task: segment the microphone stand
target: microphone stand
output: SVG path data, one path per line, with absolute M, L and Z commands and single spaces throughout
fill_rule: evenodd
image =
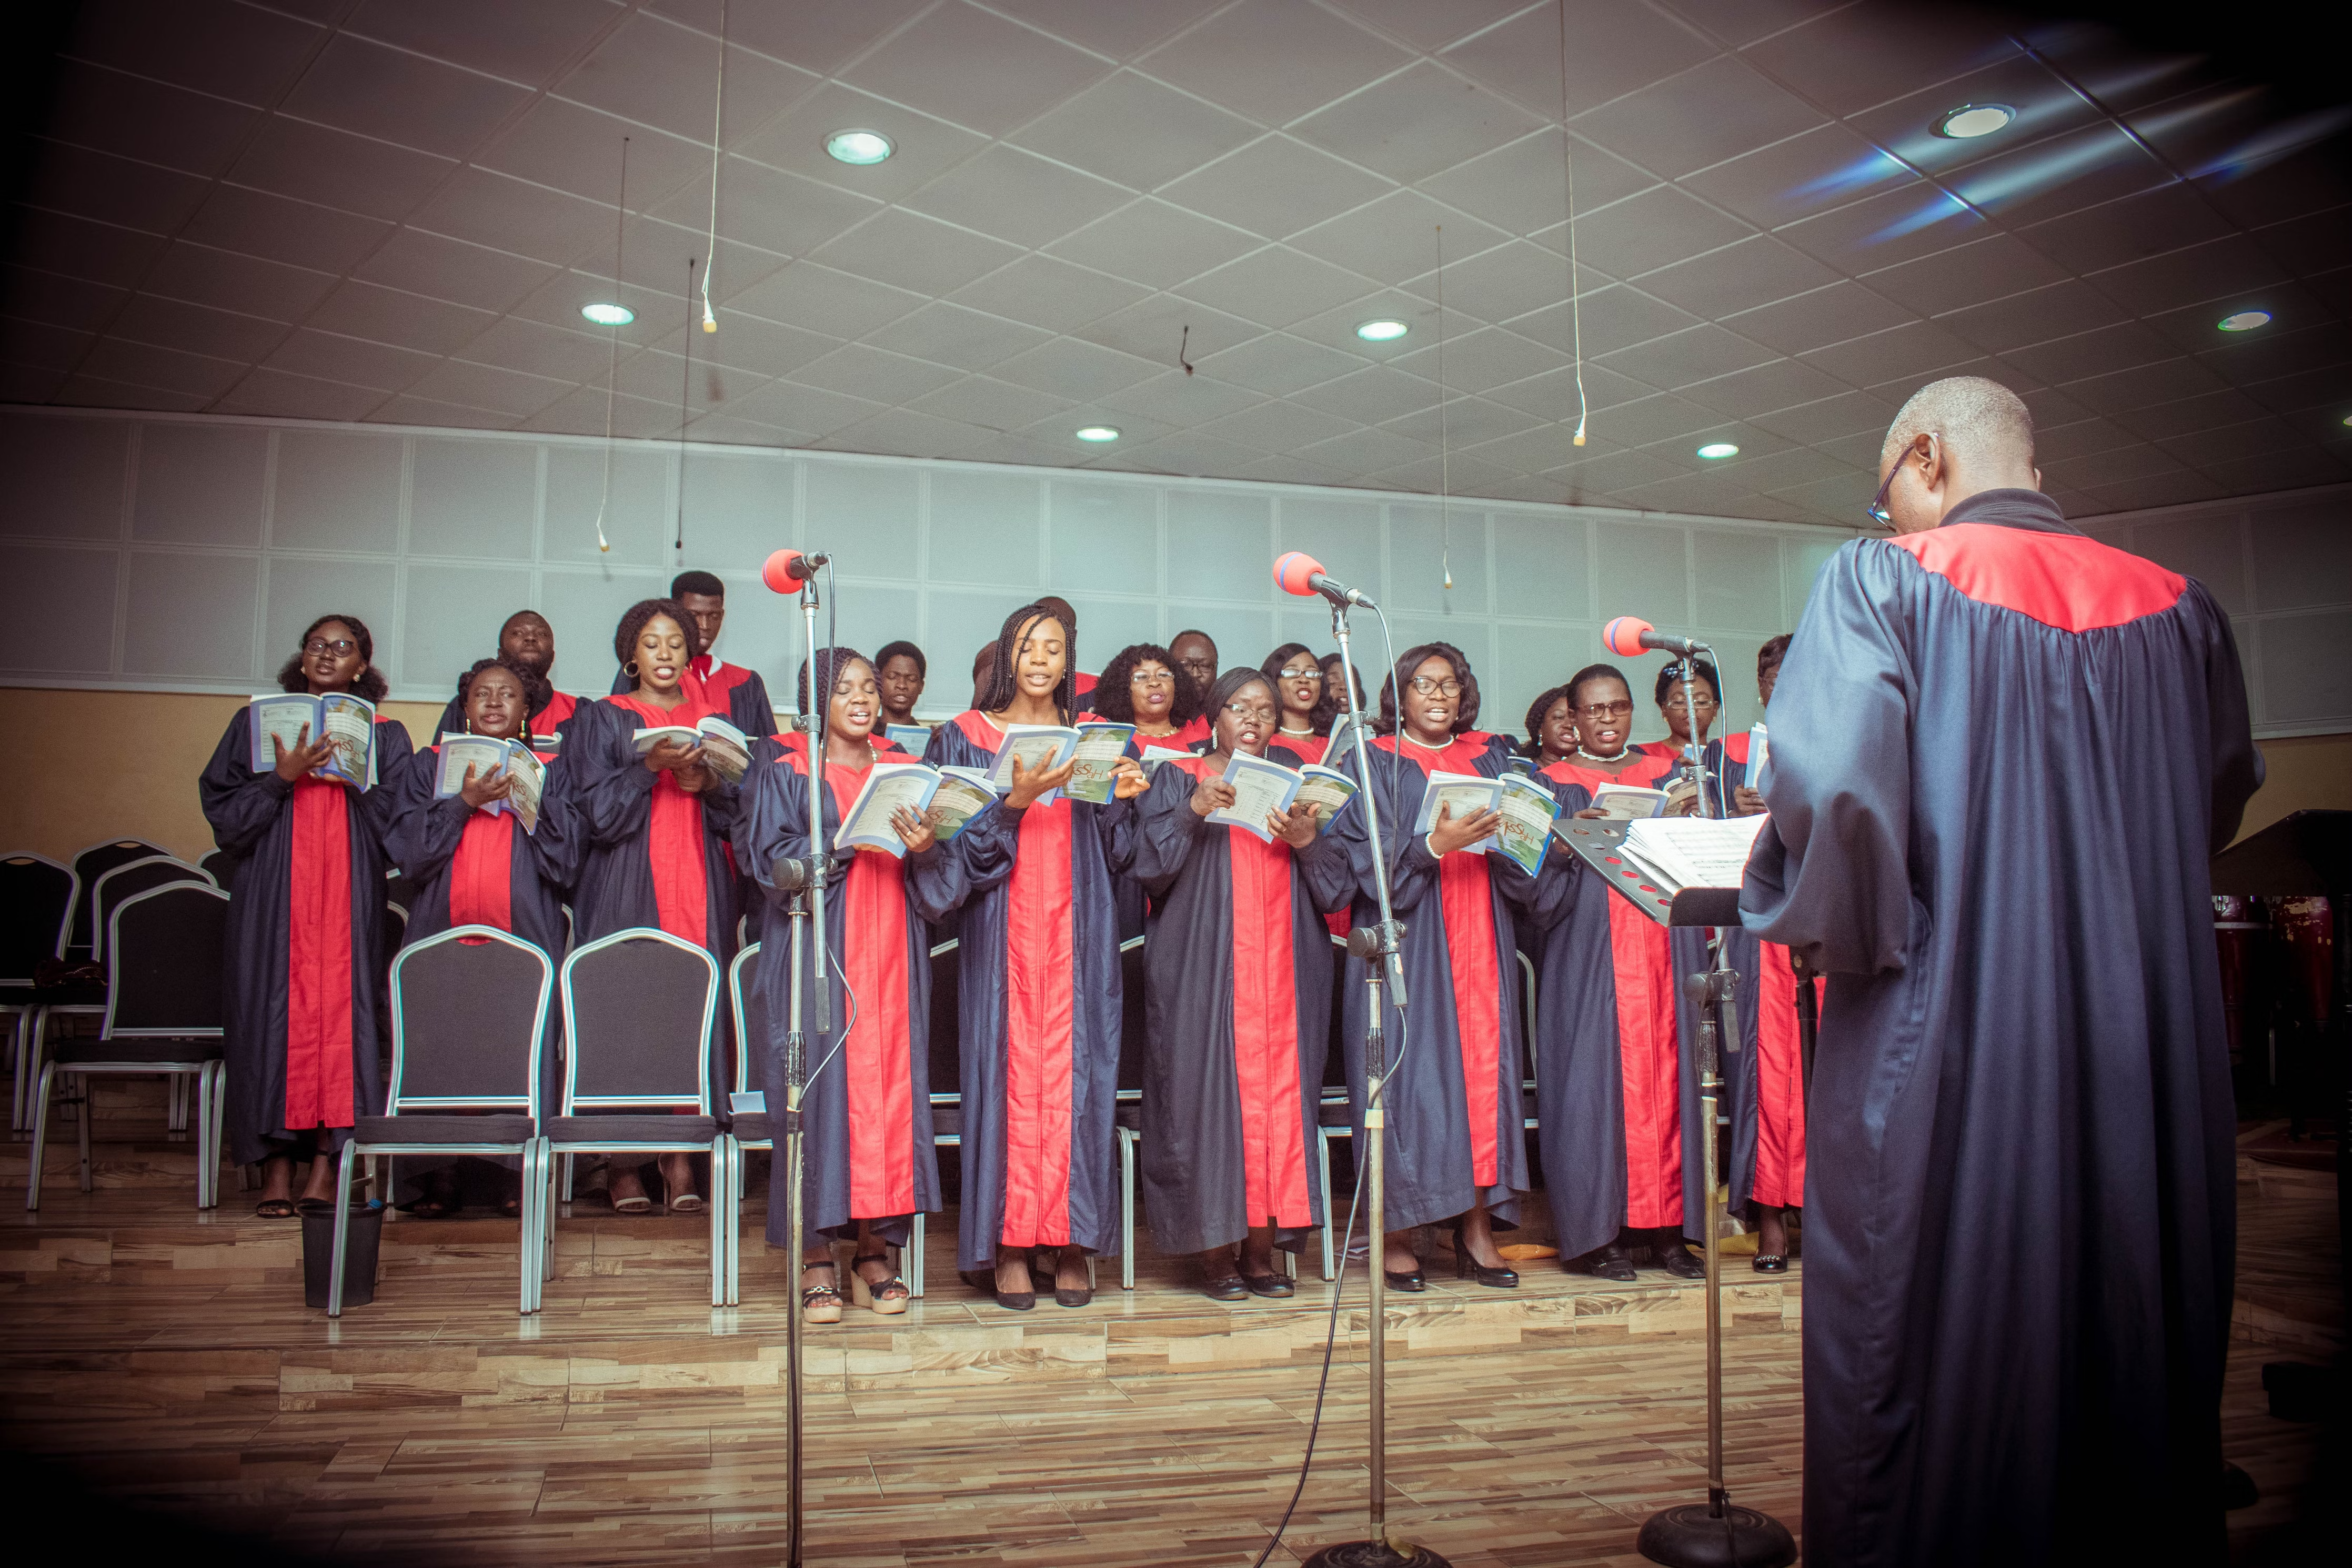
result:
M 793 896 L 790 999 L 785 1067 L 784 1157 L 787 1163 L 788 1244 L 796 1282 L 803 1268 L 805 1161 L 803 1104 L 806 1072 L 806 1041 L 803 1030 L 803 931 L 813 934 L 816 1034 L 830 1034 L 830 996 L 824 892 L 829 859 L 823 828 L 824 729 L 831 683 L 814 661 L 818 592 L 814 574 L 803 581 L 800 600 L 807 656 L 811 710 L 798 715 L 794 729 L 809 737 L 807 820 L 810 843 L 804 880 Z M 788 1323 L 786 1368 L 788 1470 L 787 1568 L 801 1568 L 803 1548 L 803 1312 L 795 1289 Z
M 1796 1561 L 1796 1545 L 1787 1528 L 1767 1514 L 1733 1504 L 1724 1478 L 1722 1393 L 1720 1227 L 1722 1198 L 1718 1176 L 1718 1108 L 1721 1101 L 1720 1051 L 1738 1049 L 1736 994 L 1739 974 L 1731 968 L 1727 926 L 1708 928 L 1710 966 L 1683 979 L 1683 996 L 1696 1009 L 1704 1191 L 1703 1247 L 1706 1305 L 1706 1503 L 1671 1506 L 1651 1516 L 1638 1531 L 1636 1546 L 1643 1555 L 1669 1568 L 1713 1568 L 1730 1563 L 1750 1568 L 1782 1568 Z M 1724 805 L 1719 789 L 1715 812 L 1708 811 L 1705 790 L 1704 731 L 1693 698 L 1700 644 L 1685 660 L 1685 701 L 1692 721 L 1693 742 L 1685 749 L 1685 771 L 1697 781 L 1699 812 L 1719 817 Z
M 1365 1178 L 1369 1184 L 1369 1538 L 1333 1544 L 1309 1556 L 1304 1568 L 1449 1568 L 1447 1561 L 1423 1545 L 1393 1540 L 1385 1522 L 1385 1318 L 1384 1304 L 1385 1189 L 1385 1092 L 1389 1068 L 1384 1047 L 1383 969 L 1401 1011 L 1407 1002 L 1400 944 L 1403 928 L 1393 917 L 1388 869 L 1382 850 L 1377 799 L 1369 767 L 1370 738 L 1356 701 L 1347 603 L 1334 599 L 1331 618 L 1340 657 L 1339 679 L 1355 730 L 1359 797 L 1363 804 L 1378 904 L 1378 924 L 1350 931 L 1349 956 L 1365 959 L 1369 1011 L 1366 1040 Z M 1343 1288 L 1346 1259 L 1342 1258 L 1336 1289 Z

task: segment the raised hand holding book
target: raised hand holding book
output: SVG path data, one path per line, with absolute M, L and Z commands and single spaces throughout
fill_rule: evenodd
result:
M 1210 824 L 1242 829 L 1270 844 L 1275 837 L 1266 825 L 1269 816 L 1287 812 L 1300 787 L 1300 774 L 1288 768 L 1260 757 L 1237 752 L 1231 757 L 1221 779 L 1235 792 L 1233 804 L 1209 813 L 1204 820 Z
M 1132 724 L 1106 721 L 1091 721 L 1076 726 L 1077 739 L 1071 753 L 1076 764 L 1071 778 L 1061 792 L 1070 798 L 1099 805 L 1112 800 L 1116 785 L 1115 771 L 1136 730 Z
M 894 821 L 900 809 L 923 815 L 940 790 L 941 782 L 939 771 L 925 764 L 877 763 L 867 770 L 866 780 L 841 821 L 833 846 L 837 850 L 874 849 L 903 859 L 907 848 Z
M 739 784 L 749 767 L 750 742 L 745 733 L 726 719 L 709 714 L 692 725 L 669 725 L 641 728 L 634 731 L 633 741 L 636 755 L 645 756 L 664 741 L 674 741 L 682 745 L 703 747 L 703 763 L 713 774 L 730 784 Z
M 1449 822 L 1458 824 L 1496 809 L 1501 797 L 1501 781 L 1480 774 L 1463 774 L 1440 771 L 1430 774 L 1413 830 L 1415 836 L 1426 836 L 1435 827 L 1441 807 L 1446 810 Z M 1485 854 L 1491 844 L 1491 838 L 1483 838 L 1464 847 L 1469 853 Z

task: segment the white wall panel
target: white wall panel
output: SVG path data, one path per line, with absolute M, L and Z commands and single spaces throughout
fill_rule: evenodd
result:
M 1647 619 L 1662 627 L 1691 625 L 1689 576 L 1684 528 L 1605 522 L 1596 525 L 1593 574 L 1598 593 L 1597 614 L 1603 624 L 1614 616 L 1630 615 Z
M 772 552 L 793 543 L 792 531 L 795 501 L 793 465 L 789 458 L 765 454 L 738 454 L 691 451 L 684 464 L 687 555 L 693 563 L 712 571 L 756 573 Z
M 1765 536 L 1696 531 L 1691 535 L 1695 625 L 1711 629 L 1738 629 L 1770 636 L 1785 628 L 1776 587 L 1780 573 L 1779 542 Z
M 1265 604 L 1276 595 L 1270 566 L 1276 552 L 1272 531 L 1272 497 L 1263 492 L 1175 489 L 1167 498 L 1167 591 L 1174 598 L 1192 601 L 1218 600 Z M 1171 634 L 1182 623 L 1171 623 Z
M 1502 616 L 1581 622 L 1591 615 L 1587 531 L 1582 520 L 1502 514 L 1494 518 L 1493 527 L 1496 608 Z
M 1160 535 L 1156 491 L 1138 487 L 1056 480 L 1050 487 L 1049 584 L 1076 606 L 1080 595 L 1090 590 L 1154 595 L 1160 592 Z
M 527 605 L 532 594 L 529 569 L 416 563 L 409 565 L 396 665 L 387 664 L 381 646 L 377 663 L 400 688 L 454 689 L 457 676 L 478 659 L 495 653 L 498 630 L 513 611 Z
M 256 626 L 262 559 L 258 554 L 200 553 L 153 549 L 130 555 L 122 645 L 122 668 L 125 675 L 247 684 L 265 672 L 257 668 Z M 290 647 L 268 662 L 268 672 L 295 650 Z
M 130 437 L 135 426 L 126 422 L 73 421 L 0 413 L 0 475 L 5 475 L 6 507 L 0 510 L 0 527 L 11 535 L 47 539 L 115 540 L 121 537 Z
M 392 661 L 405 641 L 397 613 L 400 568 L 392 559 L 375 561 L 275 553 L 268 559 L 259 673 L 268 676 L 298 648 L 298 640 L 312 621 L 328 613 L 355 616 L 364 622 L 376 644 L 376 663 L 388 679 L 397 682 L 403 679 Z
M 142 541 L 252 547 L 260 543 L 266 474 L 271 432 L 265 428 L 209 424 L 151 424 L 141 426 L 131 536 Z
M 0 579 L 7 583 L 13 612 L 0 617 L 0 667 L 50 675 L 102 675 L 110 669 L 117 580 L 121 558 L 117 551 L 0 544 Z
M 549 568 L 541 572 L 538 605 L 555 632 L 557 658 L 551 679 L 559 689 L 594 695 L 608 691 L 615 668 L 612 638 L 621 615 L 635 601 L 666 594 L 669 573 L 656 570 L 614 568 L 611 570 Z M 494 624 L 482 631 L 483 653 L 491 652 L 497 629 Z
M 2128 548 L 2172 570 L 2198 578 L 2210 589 L 2224 610 L 2235 616 L 2252 609 L 2245 549 L 2237 528 L 2216 529 L 2207 518 L 2179 517 L 2148 523 L 2132 531 Z
M 1389 595 L 1385 603 L 1406 613 L 1431 613 L 1451 621 L 1464 619 L 1486 620 L 1491 606 L 1486 511 L 1455 504 L 1442 516 L 1439 508 L 1396 503 L 1387 507 Z M 1444 589 L 1449 535 L 1453 590 Z
M 1033 595 L 1041 579 L 1040 542 L 1042 535 L 1043 480 L 1023 474 L 1003 474 L 942 468 L 929 475 L 929 540 L 930 568 L 936 578 L 1003 585 L 1030 592 L 1003 605 L 1000 616 Z
M 529 561 L 533 558 L 538 495 L 538 448 L 529 444 L 488 442 L 457 437 L 421 437 L 415 440 L 407 549 L 411 554 Z
M 397 553 L 405 440 L 398 436 L 289 429 L 279 433 L 270 534 L 271 548 L 369 552 L 390 555 Z
M 636 447 L 614 452 L 610 460 L 610 496 L 606 501 L 606 458 L 600 446 L 551 445 L 547 447 L 547 479 L 540 559 L 547 563 L 582 563 L 622 572 L 633 567 L 659 569 L 670 559 L 672 505 L 670 454 Z M 597 521 L 601 507 L 608 552 L 597 548 Z
M 2283 723 L 2303 723 L 2333 720 L 2352 712 L 2352 609 L 2266 617 L 2258 626 L 2262 693 L 2265 715 Z
M 1322 563 L 1328 574 L 1381 600 L 1385 594 L 1383 530 L 1381 506 L 1376 502 L 1333 499 L 1310 493 L 1280 495 L 1276 554 L 1299 550 Z M 1328 622 L 1321 634 L 1328 638 Z
M 890 569 L 911 575 L 918 566 L 915 557 L 920 523 L 921 465 L 904 462 L 870 461 L 812 463 L 805 466 L 802 548 L 883 550 Z
M 2288 506 L 2259 513 L 2252 519 L 2252 541 L 2257 608 L 2263 611 L 2306 608 L 2352 601 L 2352 549 L 2347 549 L 2347 509 L 2341 501 Z M 2134 548 L 2144 552 L 2144 528 L 2136 531 Z

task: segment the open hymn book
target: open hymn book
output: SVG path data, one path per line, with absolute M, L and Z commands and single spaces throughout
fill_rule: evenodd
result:
M 439 737 L 436 798 L 460 795 L 470 765 L 477 782 L 485 781 L 504 768 L 513 780 L 508 797 L 483 808 L 494 816 L 503 812 L 514 814 L 528 834 L 535 834 L 544 784 L 544 766 L 527 742 L 454 731 Z
M 892 820 L 900 808 L 930 816 L 934 834 L 940 843 L 950 842 L 977 813 L 997 798 L 986 773 L 978 769 L 878 762 L 867 770 L 865 783 L 843 816 L 833 847 L 841 852 L 870 847 L 902 858 L 907 851 Z
M 1333 816 L 1357 792 L 1357 784 L 1337 770 L 1318 763 L 1294 770 L 1260 756 L 1234 753 L 1221 779 L 1235 790 L 1235 803 L 1208 814 L 1205 822 L 1246 830 L 1268 844 L 1275 838 L 1265 824 L 1272 813 L 1287 811 L 1302 801 L 1315 813 L 1318 834 L 1328 828 Z
M 1480 855 L 1497 848 L 1532 876 L 1538 872 L 1549 851 L 1547 830 L 1559 815 L 1559 804 L 1549 789 L 1513 772 L 1498 777 L 1440 772 L 1430 774 L 1413 832 L 1423 837 L 1433 828 L 1442 807 L 1454 822 L 1495 810 L 1501 817 L 1501 825 L 1492 837 L 1467 847 L 1467 852 Z
M 709 714 L 692 726 L 672 725 L 640 728 L 634 731 L 634 749 L 640 757 L 647 754 L 666 739 L 688 746 L 701 745 L 706 766 L 729 784 L 739 784 L 750 766 L 750 742 L 744 732 L 724 718 Z
M 1738 888 L 1741 883 L 1749 854 L 1767 816 L 1759 815 L 1725 818 L 1672 817 L 1639 819 L 1629 824 L 1621 853 L 1668 897 L 1691 888 Z
M 278 759 L 273 741 L 290 752 L 308 742 L 331 738 L 334 750 L 313 775 L 352 784 L 364 792 L 377 783 L 374 735 L 375 707 L 364 700 L 348 693 L 307 694 L 280 692 L 256 696 L 250 701 L 251 752 L 247 763 L 256 773 L 274 771 Z

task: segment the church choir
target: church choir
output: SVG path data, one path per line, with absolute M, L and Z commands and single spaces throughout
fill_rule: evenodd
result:
M 1535 875 L 1486 847 L 1496 814 L 1412 823 L 1430 774 L 1529 775 L 1575 814 L 1611 784 L 1665 788 L 1723 701 L 1717 670 L 1700 661 L 1667 666 L 1652 695 L 1670 738 L 1633 743 L 1636 698 L 1622 670 L 1595 663 L 1538 696 L 1517 739 L 1481 729 L 1478 678 L 1462 650 L 1442 642 L 1410 648 L 1373 691 L 1301 643 L 1226 668 L 1203 632 L 1121 647 L 1093 678 L 1080 670 L 1075 612 L 1051 597 L 1013 611 L 980 660 L 972 708 L 930 729 L 924 763 L 989 769 L 1011 727 L 1107 720 L 1136 727 L 1104 802 L 1071 796 L 1072 763 L 1028 771 L 950 837 L 928 815 L 897 814 L 897 847 L 836 856 L 827 878 L 829 1030 L 811 1032 L 802 1305 L 807 1321 L 837 1322 L 851 1298 L 832 1248 L 844 1241 L 875 1312 L 903 1312 L 910 1294 L 888 1251 L 944 1205 L 932 1096 L 952 1087 L 961 1163 L 958 1267 L 1008 1310 L 1090 1300 L 1090 1260 L 1120 1246 L 1115 1127 L 1139 1128 L 1141 1223 L 1220 1301 L 1292 1293 L 1275 1255 L 1347 1215 L 1328 1212 L 1315 1159 L 1327 1083 L 1344 1088 L 1358 1150 L 1374 1088 L 1366 964 L 1333 939 L 1379 921 L 1377 875 L 1360 797 L 1321 824 L 1305 806 L 1245 823 L 1210 819 L 1235 801 L 1230 760 L 1322 763 L 1341 714 L 1360 713 L 1408 984 L 1381 994 L 1389 1207 L 1380 1261 L 1393 1289 L 1425 1289 L 1422 1237 L 1433 1230 L 1456 1274 L 1495 1289 L 1519 1283 L 1505 1244 L 1539 1186 L 1567 1268 L 1624 1281 L 1644 1265 L 1692 1279 L 1703 1200 L 1693 1019 L 1676 982 L 1706 963 L 1701 933 L 1666 931 L 1556 848 Z M 320 775 L 331 742 L 310 734 L 257 771 L 246 710 L 234 717 L 200 783 L 204 809 L 234 867 L 226 1038 L 232 1157 L 262 1167 L 261 1213 L 291 1215 L 297 1160 L 311 1159 L 303 1194 L 325 1196 L 333 1151 L 380 1105 L 387 873 L 404 883 L 407 942 L 470 923 L 508 931 L 552 954 L 632 928 L 656 927 L 729 963 L 740 941 L 768 1037 L 725 1043 L 778 1103 L 792 942 L 774 863 L 829 845 L 876 764 L 915 760 L 883 731 L 912 723 L 928 662 L 913 643 L 823 650 L 799 673 L 799 709 L 826 703 L 824 742 L 778 725 L 759 673 L 719 658 L 725 585 L 693 571 L 620 617 L 611 693 L 582 700 L 553 690 L 554 631 L 537 612 L 519 611 L 461 679 L 439 730 L 523 742 L 546 765 L 535 830 L 507 807 L 512 779 L 469 771 L 445 795 L 438 743 L 414 752 L 399 721 L 377 719 L 377 783 L 365 791 Z M 1731 1205 L 1761 1226 L 1757 1270 L 1782 1270 L 1804 1185 L 1804 1085 L 1789 950 L 1732 931 L 1742 1049 L 1725 1056 Z M 366 626 L 338 614 L 308 627 L 278 678 L 288 692 L 384 695 Z M 1699 795 L 1672 808 L 1732 816 L 1763 812 L 1745 732 L 1707 740 Z M 931 953 L 954 937 L 958 1081 L 932 1082 Z M 1143 936 L 1141 975 L 1139 1105 L 1121 1111 L 1122 940 Z M 637 734 L 724 717 L 751 738 L 751 766 L 737 783 L 701 745 Z M 691 1156 L 660 1160 L 661 1201 L 678 1213 L 702 1206 Z M 426 1217 L 461 1206 L 452 1173 L 430 1171 L 402 1191 Z M 650 1209 L 644 1173 L 614 1163 L 604 1184 L 616 1211 Z M 1757 678 L 1767 704 L 1788 638 L 1766 645 Z M 785 1243 L 782 1178 L 769 1205 L 769 1241 Z M 551 1022 L 541 1081 L 554 1084 L 561 1041 Z M 809 822 L 810 769 L 821 772 L 823 821 Z

